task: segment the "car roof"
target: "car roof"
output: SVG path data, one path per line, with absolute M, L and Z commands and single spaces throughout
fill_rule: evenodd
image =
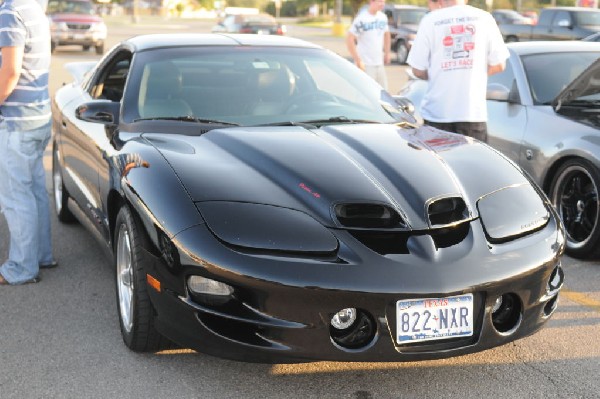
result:
M 425 10 L 429 10 L 425 7 L 417 6 L 416 5 L 396 4 L 386 4 L 385 8 L 388 9 L 408 9 Z
M 299 39 L 286 36 L 272 35 L 258 35 L 236 34 L 214 33 L 192 33 L 188 34 L 152 34 L 136 36 L 125 40 L 126 43 L 134 47 L 136 51 L 142 51 L 150 49 L 187 46 L 258 46 L 283 47 L 322 48 L 321 46 Z
M 540 41 L 522 42 L 508 43 L 507 47 L 512 50 L 520 56 L 524 55 L 554 52 L 573 52 L 588 51 L 592 52 L 595 51 L 599 52 L 600 57 L 600 42 L 588 42 L 577 40 L 572 41 Z

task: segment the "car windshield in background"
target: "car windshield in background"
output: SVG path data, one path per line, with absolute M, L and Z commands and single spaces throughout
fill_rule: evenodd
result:
M 407 25 L 418 25 L 423 17 L 427 12 L 423 10 L 403 10 L 398 13 L 398 20 L 396 21 L 398 25 L 402 24 Z
M 125 122 L 191 116 L 179 120 L 191 122 L 195 120 L 215 120 L 243 126 L 307 123 L 318 121 L 320 125 L 330 123 L 351 123 L 359 121 L 390 123 L 401 121 L 404 115 L 399 112 L 394 99 L 374 81 L 348 61 L 325 50 L 282 47 L 208 47 L 166 49 L 139 53 L 133 62 L 136 66 L 131 69 L 123 110 Z
M 85 14 L 94 15 L 95 11 L 93 6 L 91 2 L 83 1 L 49 1 L 47 8 L 47 14 L 67 13 L 72 14 Z
M 575 20 L 576 18 L 577 24 L 575 25 L 586 26 L 600 26 L 600 11 L 596 11 L 589 9 L 584 10 L 586 11 L 580 12 L 573 12 Z
M 536 105 L 550 104 L 565 87 L 585 70 L 590 65 L 598 58 L 598 54 L 594 52 L 566 52 L 564 53 L 552 53 L 523 56 L 522 59 L 527 77 L 530 82 L 532 96 Z

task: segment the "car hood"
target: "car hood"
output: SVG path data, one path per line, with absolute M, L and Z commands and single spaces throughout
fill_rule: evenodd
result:
M 65 14 L 59 13 L 61 14 L 53 14 L 49 16 L 53 22 L 57 23 L 58 22 L 85 24 L 99 23 L 102 22 L 102 18 L 98 16 L 92 15 L 73 14 L 69 14 L 65 13 Z
M 562 90 L 553 101 L 552 105 L 557 112 L 561 106 L 566 104 L 581 97 L 600 93 L 600 58 L 593 63 Z
M 300 127 L 260 127 L 216 129 L 199 136 L 186 137 L 184 142 L 180 136 L 147 133 L 143 136 L 160 151 L 173 168 L 194 202 L 223 201 L 263 204 L 298 210 L 312 216 L 324 225 L 335 227 L 332 209 L 337 203 L 385 204 L 391 206 L 405 219 L 407 229 L 428 229 L 426 210 L 430 200 L 449 196 L 462 197 L 472 218 L 477 216 L 477 200 L 485 195 L 510 186 L 529 183 L 517 167 L 496 151 L 473 139 L 424 126 L 418 129 L 404 129 L 394 125 L 337 125 L 311 130 Z

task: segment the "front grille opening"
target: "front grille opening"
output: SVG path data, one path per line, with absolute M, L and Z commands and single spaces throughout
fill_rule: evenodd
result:
M 447 198 L 443 198 L 430 203 L 427 210 L 431 226 L 442 225 L 446 225 L 458 222 L 468 218 L 468 212 L 467 207 L 463 199 L 459 197 L 451 197 Z
M 339 223 L 343 226 L 355 228 L 383 228 L 404 227 L 404 222 L 401 217 L 395 210 L 388 206 L 380 204 L 351 204 L 337 204 L 334 208 L 335 214 Z
M 231 340 L 254 346 L 272 347 L 270 342 L 261 337 L 266 334 L 266 328 L 259 325 L 252 324 L 230 319 L 222 318 L 218 316 L 205 313 L 199 313 L 198 316 L 199 320 L 204 324 L 204 326 L 216 334 Z
M 395 254 L 409 254 L 407 243 L 410 234 L 406 232 L 394 232 L 360 231 L 349 231 L 350 234 L 368 248 L 382 255 Z
M 436 231 L 432 232 L 431 236 L 437 248 L 447 248 L 458 244 L 464 241 L 467 237 L 470 231 L 470 223 L 463 223 L 452 227 L 440 229 Z

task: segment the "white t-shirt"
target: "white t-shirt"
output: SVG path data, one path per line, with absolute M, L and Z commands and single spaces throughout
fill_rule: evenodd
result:
M 383 12 L 379 11 L 374 15 L 365 8 L 357 14 L 349 30 L 357 39 L 357 52 L 365 66 L 373 66 L 384 65 L 383 55 L 384 35 L 389 30 L 387 17 Z
M 428 71 L 429 83 L 421 105 L 421 114 L 424 119 L 434 122 L 487 122 L 486 93 L 488 65 L 497 65 L 505 62 L 509 54 L 500 32 L 494 19 L 488 12 L 468 5 L 457 5 L 436 10 L 427 14 L 420 23 L 416 38 L 411 48 L 407 61 L 412 68 Z

